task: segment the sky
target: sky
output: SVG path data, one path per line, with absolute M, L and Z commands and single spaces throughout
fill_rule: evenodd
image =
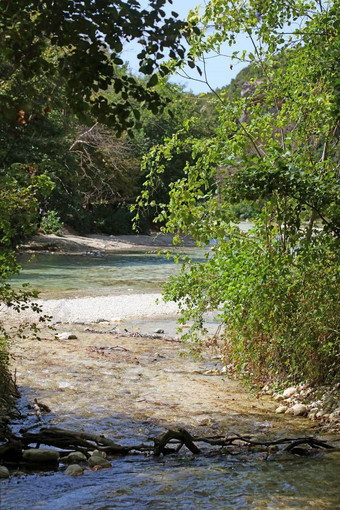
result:
M 207 63 L 207 74 L 209 83 L 214 89 L 222 87 L 230 83 L 231 79 L 235 77 L 245 65 L 238 65 L 236 61 L 232 61 L 226 57 L 216 57 L 208 54 Z M 187 79 L 179 75 L 172 77 L 170 81 L 177 83 L 185 87 L 185 90 L 190 91 L 196 94 L 210 92 L 209 85 L 196 80 L 200 79 L 199 75 L 189 68 L 185 69 L 192 79 Z M 205 0 L 173 0 L 172 5 L 168 4 L 164 9 L 169 15 L 171 11 L 177 12 L 182 20 L 186 18 L 190 10 L 194 10 L 200 3 L 204 7 Z M 138 72 L 138 63 L 135 55 L 138 53 L 137 46 L 131 45 L 127 45 L 122 54 L 122 58 L 128 62 L 132 71 Z M 246 49 L 250 50 L 250 43 L 245 36 L 241 36 L 237 44 L 232 50 L 233 51 Z M 147 0 L 139 0 L 142 6 L 146 8 L 148 4 Z M 230 48 L 227 45 L 226 52 L 230 52 Z M 229 68 L 232 64 L 232 69 Z

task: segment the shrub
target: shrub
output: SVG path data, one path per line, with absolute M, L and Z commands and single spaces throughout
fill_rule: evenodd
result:
M 49 211 L 46 216 L 43 217 L 41 221 L 40 228 L 41 232 L 44 234 L 51 234 L 60 235 L 62 232 L 63 227 L 63 223 L 58 215 L 59 214 L 55 211 Z

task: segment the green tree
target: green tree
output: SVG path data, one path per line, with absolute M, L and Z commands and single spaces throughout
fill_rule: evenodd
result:
M 153 111 L 157 112 L 163 100 L 152 88 L 158 81 L 157 71 L 163 76 L 168 71 L 161 61 L 167 53 L 173 58 L 184 57 L 184 50 L 181 39 L 185 24 L 175 14 L 167 18 L 163 7 L 167 0 L 150 0 L 148 9 L 142 9 L 137 1 L 132 2 L 105 0 L 98 1 L 88 0 L 81 2 L 32 0 L 28 4 L 25 0 L 1 1 L 0 10 L 1 53 L 7 64 L 2 68 L 0 105 L 5 105 L 7 116 L 16 116 L 19 109 L 29 112 L 36 96 L 28 93 L 24 105 L 21 101 L 21 97 L 13 95 L 13 88 L 36 89 L 42 78 L 49 83 L 48 95 L 43 99 L 53 101 L 55 91 L 64 86 L 66 102 L 63 108 L 69 108 L 87 121 L 90 113 L 97 121 L 112 124 L 119 133 L 133 126 L 135 120 L 139 120 L 139 108 L 131 109 L 130 98 L 144 104 Z M 125 41 L 138 41 L 141 49 L 138 55 L 140 72 L 151 77 L 145 88 L 132 75 L 119 73 L 119 68 L 123 63 L 120 55 Z M 112 84 L 119 100 L 111 104 L 103 93 Z
M 193 320 L 193 326 L 186 336 L 200 352 L 204 344 L 216 344 L 227 363 L 258 381 L 267 378 L 293 378 L 320 382 L 338 377 L 339 371 L 339 208 L 339 69 L 339 0 L 324 4 L 318 1 L 268 2 L 253 0 L 246 2 L 214 0 L 208 3 L 201 19 L 196 11 L 189 16 L 202 27 L 200 33 L 191 37 L 191 56 L 197 60 L 210 50 L 220 51 L 222 44 L 233 45 L 239 33 L 246 34 L 253 43 L 252 52 L 235 52 L 234 57 L 251 63 L 256 74 L 246 94 L 229 96 L 225 91 L 214 91 L 220 115 L 217 136 L 199 141 L 182 131 L 151 152 L 148 163 L 151 169 L 142 198 L 148 204 L 153 178 L 164 171 L 163 160 L 169 160 L 183 144 L 190 145 L 195 159 L 187 164 L 184 177 L 171 185 L 169 203 L 162 206 L 158 220 L 165 224 L 163 230 L 177 233 L 177 242 L 182 232 L 193 235 L 199 244 L 208 244 L 211 239 L 218 240 L 204 262 L 190 264 L 165 287 L 165 298 L 179 301 L 183 314 L 182 321 Z M 230 224 L 230 205 L 242 200 L 258 201 L 263 204 L 261 215 L 252 231 L 247 234 Z M 222 336 L 205 340 L 204 313 L 217 309 L 223 328 Z
M 153 88 L 157 83 L 159 75 L 164 76 L 169 70 L 161 63 L 165 55 L 182 60 L 184 53 L 181 37 L 186 26 L 174 13 L 168 18 L 162 8 L 167 0 L 150 0 L 148 8 L 144 10 L 137 1 L 86 0 L 79 2 L 44 0 L 5 0 L 0 2 L 0 141 L 0 188 L 1 192 L 0 219 L 0 302 L 21 311 L 35 294 L 29 292 L 15 293 L 8 283 L 10 276 L 19 270 L 13 250 L 21 239 L 36 228 L 40 206 L 48 203 L 48 194 L 55 188 L 60 195 L 70 192 L 78 193 L 78 176 L 71 172 L 79 162 L 69 149 L 79 125 L 73 122 L 74 131 L 68 127 L 71 112 L 81 122 L 88 124 L 97 122 L 114 127 L 116 137 L 131 129 L 139 123 L 141 105 L 157 113 L 166 103 Z M 137 41 L 141 48 L 138 55 L 140 72 L 149 77 L 146 84 L 121 70 L 123 62 L 120 56 L 125 41 Z M 111 103 L 105 93 L 110 86 L 115 92 L 115 101 Z M 1 338 L 7 338 L 6 328 L 1 324 Z

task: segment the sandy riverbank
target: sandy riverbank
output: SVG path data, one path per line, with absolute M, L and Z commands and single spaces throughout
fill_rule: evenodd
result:
M 162 317 L 170 317 L 174 319 L 179 307 L 174 303 L 164 303 L 159 292 L 153 293 L 139 293 L 103 296 L 88 296 L 72 298 L 44 299 L 37 300 L 38 304 L 42 307 L 43 313 L 51 316 L 53 322 L 75 323 L 80 322 L 88 323 L 101 321 L 118 322 L 137 319 L 148 319 L 153 320 Z M 173 247 L 173 236 L 163 234 L 114 236 L 96 235 L 80 236 L 66 231 L 62 236 L 52 235 L 35 235 L 24 244 L 20 246 L 19 252 L 45 252 L 78 255 L 103 255 L 120 252 L 146 251 L 154 251 Z M 195 243 L 191 238 L 185 237 L 182 244 L 186 247 L 194 247 Z M 34 318 L 28 309 L 25 313 L 20 313 L 20 319 Z M 3 313 L 0 309 L 0 318 Z
M 37 300 L 37 303 L 42 307 L 43 313 L 52 317 L 52 322 L 73 323 L 86 323 L 107 321 L 110 322 L 119 322 L 137 319 L 148 319 L 152 320 L 162 317 L 175 317 L 178 307 L 174 302 L 166 303 L 162 301 L 160 292 L 150 294 L 137 294 L 108 296 L 88 297 L 65 299 Z M 34 318 L 34 313 L 27 311 L 20 314 L 20 318 Z
M 33 236 L 19 247 L 19 252 L 32 252 L 39 251 L 78 254 L 82 254 L 100 252 L 104 254 L 113 253 L 119 251 L 144 251 L 155 250 L 173 247 L 173 235 L 167 234 L 133 235 L 109 236 L 97 234 L 82 236 L 65 231 L 63 235 L 59 236 L 51 234 L 47 235 L 40 234 Z M 193 239 L 188 237 L 183 237 L 183 245 L 187 247 L 193 247 L 196 245 Z

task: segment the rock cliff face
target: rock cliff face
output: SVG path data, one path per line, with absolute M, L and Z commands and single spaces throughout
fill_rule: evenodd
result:
M 255 92 L 255 91 L 259 86 L 263 84 L 264 80 L 260 79 L 259 79 L 252 82 L 246 81 L 242 84 L 240 93 L 241 97 L 247 97 Z

